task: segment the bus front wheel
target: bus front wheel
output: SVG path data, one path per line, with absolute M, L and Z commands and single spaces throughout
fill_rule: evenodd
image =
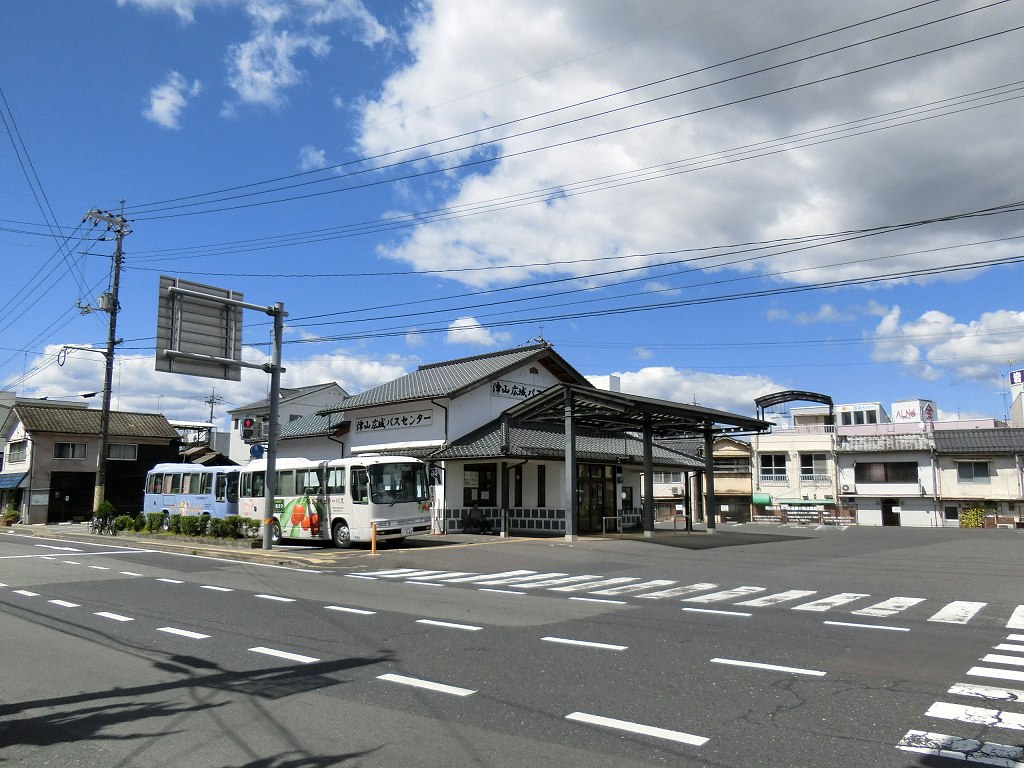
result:
M 270 534 L 271 544 L 275 545 L 280 544 L 282 537 L 280 525 L 276 522 L 271 524 L 270 530 Z
M 334 523 L 332 530 L 332 540 L 335 547 L 344 549 L 352 547 L 352 542 L 351 533 L 349 527 L 345 521 L 341 520 Z

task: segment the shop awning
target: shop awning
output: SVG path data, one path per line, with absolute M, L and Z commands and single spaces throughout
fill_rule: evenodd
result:
M 0 474 L 0 490 L 7 490 L 17 488 L 24 479 L 27 473 L 12 473 L 10 474 Z
M 772 500 L 770 494 L 764 493 L 754 493 L 752 496 L 752 503 L 757 504 L 771 504 Z

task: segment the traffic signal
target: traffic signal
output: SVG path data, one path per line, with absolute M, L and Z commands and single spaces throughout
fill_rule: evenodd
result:
M 256 419 L 252 416 L 247 416 L 243 418 L 241 428 L 241 435 L 242 439 L 252 439 L 254 436 L 256 424 Z

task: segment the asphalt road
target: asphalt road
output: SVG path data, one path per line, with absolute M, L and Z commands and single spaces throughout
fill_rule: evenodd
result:
M 1024 540 L 1018 532 L 890 529 L 783 529 L 748 526 L 707 535 L 659 535 L 652 541 L 443 537 L 419 539 L 406 548 L 370 552 L 285 547 L 263 552 L 165 551 L 139 539 L 0 534 L 0 636 L 4 655 L 0 691 L 0 761 L 32 766 L 246 766 L 264 768 L 344 766 L 830 766 L 1024 765 L 1024 595 L 1020 578 Z

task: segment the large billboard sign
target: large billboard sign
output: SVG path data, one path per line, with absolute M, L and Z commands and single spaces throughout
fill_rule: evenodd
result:
M 157 321 L 156 370 L 161 371 L 236 381 L 241 379 L 242 310 L 243 293 L 192 282 L 172 277 L 160 276 Z

